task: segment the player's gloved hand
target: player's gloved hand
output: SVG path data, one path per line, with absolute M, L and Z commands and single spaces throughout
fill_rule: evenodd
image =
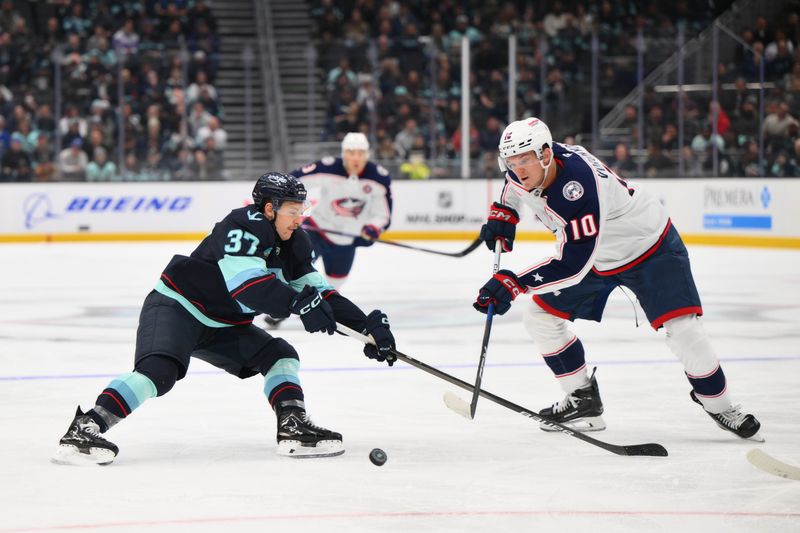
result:
M 329 303 L 323 299 L 318 290 L 310 285 L 306 285 L 295 297 L 290 304 L 289 308 L 291 312 L 299 315 L 306 330 L 311 333 L 318 332 L 325 332 L 332 336 L 336 330 L 336 323 L 333 311 Z
M 509 310 L 514 299 L 521 294 L 527 292 L 527 288 L 523 287 L 514 273 L 508 270 L 500 270 L 479 290 L 479 294 L 473 306 L 477 310 L 482 313 L 487 314 L 489 305 L 494 304 L 495 313 L 501 315 Z
M 366 344 L 364 348 L 364 352 L 367 357 L 382 362 L 386 361 L 390 367 L 397 360 L 396 355 L 392 352 L 395 347 L 395 341 L 390 329 L 388 318 L 384 313 L 379 310 L 373 310 L 367 317 L 364 330 L 365 334 L 371 336 L 375 342 L 375 345 L 370 344 Z
M 371 224 L 369 224 L 362 227 L 360 236 L 359 240 L 361 246 L 371 246 L 379 237 L 381 233 L 381 229 Z
M 500 239 L 502 243 L 502 252 L 509 252 L 513 250 L 513 243 L 515 238 L 516 226 L 520 218 L 518 212 L 513 208 L 497 202 L 494 202 L 491 207 L 487 223 L 482 226 L 479 237 L 484 241 L 489 249 L 494 251 L 496 239 Z

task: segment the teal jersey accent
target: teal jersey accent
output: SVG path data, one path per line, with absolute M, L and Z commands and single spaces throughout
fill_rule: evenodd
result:
M 313 271 L 302 276 L 297 279 L 290 281 L 289 285 L 296 290 L 300 291 L 307 285 L 314 287 L 320 292 L 333 289 L 333 286 L 326 282 L 325 278 L 317 271 Z
M 213 328 L 232 327 L 232 324 L 227 324 L 213 320 L 207 317 L 202 313 L 190 302 L 184 297 L 169 287 L 160 279 L 156 284 L 154 288 L 156 291 L 166 296 L 175 300 L 179 303 L 200 322 L 205 325 Z
M 265 259 L 255 256 L 235 256 L 226 254 L 217 262 L 226 284 L 230 291 L 240 286 L 249 279 L 259 277 L 269 272 Z
M 108 388 L 116 390 L 127 404 L 131 411 L 135 410 L 146 400 L 157 396 L 157 390 L 155 384 L 146 376 L 137 372 L 131 372 L 120 375 L 110 383 Z
M 271 392 L 282 383 L 291 383 L 300 386 L 299 376 L 298 378 L 300 364 L 299 360 L 292 358 L 284 358 L 277 361 L 270 369 L 265 376 L 264 394 L 269 398 Z

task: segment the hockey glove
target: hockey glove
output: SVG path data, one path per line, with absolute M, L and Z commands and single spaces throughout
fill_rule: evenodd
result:
M 372 337 L 376 345 L 366 344 L 364 348 L 364 353 L 368 358 L 377 360 L 381 362 L 386 361 L 390 367 L 397 359 L 393 351 L 395 348 L 395 341 L 390 329 L 389 321 L 387 316 L 379 310 L 374 310 L 367 316 L 364 333 Z
M 355 240 L 354 244 L 358 246 L 362 246 L 366 247 L 374 245 L 374 241 L 378 239 L 381 233 L 381 229 L 373 225 L 369 224 L 362 227 L 360 236 Z
M 291 312 L 299 315 L 306 330 L 311 333 L 318 332 L 325 332 L 332 336 L 336 330 L 336 324 L 333 311 L 329 303 L 323 299 L 320 293 L 312 286 L 306 285 L 295 297 L 290 304 L 289 308 Z
M 494 304 L 495 313 L 501 315 L 509 310 L 514 299 L 521 294 L 527 292 L 527 288 L 523 287 L 514 273 L 508 270 L 500 270 L 481 288 L 473 307 L 480 312 L 486 314 L 490 304 Z
M 509 206 L 494 202 L 491 207 L 487 223 L 482 226 L 479 236 L 486 244 L 490 250 L 494 251 L 495 242 L 498 238 L 502 241 L 502 252 L 509 252 L 513 250 L 513 243 L 515 238 L 516 226 L 520 218 L 518 212 Z

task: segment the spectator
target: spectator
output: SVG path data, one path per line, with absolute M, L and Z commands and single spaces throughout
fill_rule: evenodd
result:
M 200 102 L 195 102 L 192 106 L 190 114 L 188 118 L 189 136 L 196 137 L 202 127 L 207 127 L 210 122 L 212 115 L 206 111 L 202 103 Z
M 136 32 L 134 26 L 134 20 L 130 18 L 125 20 L 123 25 L 113 36 L 113 48 L 119 53 L 128 56 L 132 56 L 138 52 L 140 37 Z
M 32 181 L 32 172 L 31 157 L 23 150 L 22 141 L 18 138 L 12 138 L 10 148 L 5 152 L 0 160 L 0 180 L 4 181 L 25 182 Z
M 788 104 L 784 102 L 780 102 L 774 110 L 766 116 L 763 125 L 763 134 L 768 143 L 782 143 L 787 136 L 790 125 L 798 126 L 798 122 L 794 117 L 789 114 L 789 108 Z
M 614 172 L 622 177 L 626 177 L 636 170 L 636 165 L 631 159 L 628 146 L 626 143 L 620 142 L 615 146 L 614 153 L 614 157 L 609 162 L 610 167 Z
M 194 82 L 187 88 L 186 97 L 190 103 L 196 101 L 200 96 L 201 90 L 205 89 L 212 100 L 217 101 L 218 97 L 217 92 L 214 86 L 208 82 L 208 76 L 206 72 L 201 70 L 196 73 Z
M 86 170 L 88 163 L 88 157 L 82 148 L 83 142 L 81 138 L 77 137 L 72 139 L 69 146 L 61 151 L 58 158 L 58 167 L 59 179 L 62 181 L 86 181 Z
M 648 158 L 644 166 L 646 177 L 657 177 L 666 175 L 673 176 L 676 174 L 675 162 L 663 154 L 660 144 L 657 142 L 651 142 L 648 146 Z
M 220 125 L 220 120 L 216 117 L 212 116 L 209 121 L 208 125 L 200 128 L 198 131 L 196 140 L 197 144 L 203 146 L 207 138 L 213 138 L 215 142 L 215 149 L 222 151 L 224 151 L 227 145 L 227 133 Z
M 414 140 L 419 133 L 416 120 L 412 119 L 407 119 L 403 128 L 395 137 L 394 142 L 395 151 L 397 152 L 399 159 L 403 160 L 407 158 L 414 144 Z
M 41 182 L 47 182 L 52 181 L 55 176 L 55 169 L 53 148 L 48 134 L 43 133 L 38 136 L 36 147 L 31 157 L 35 180 Z
M 116 166 L 113 162 L 108 160 L 106 149 L 101 146 L 94 148 L 94 156 L 92 161 L 87 164 L 86 171 L 86 181 L 116 181 L 120 178 L 117 174 Z

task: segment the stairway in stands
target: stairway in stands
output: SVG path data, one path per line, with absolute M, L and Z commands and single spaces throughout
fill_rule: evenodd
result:
M 270 2 L 270 6 L 278 57 L 278 66 L 281 83 L 289 139 L 292 149 L 289 157 L 290 167 L 295 168 L 326 154 L 319 153 L 318 143 L 326 111 L 326 98 L 319 80 L 319 73 L 315 64 L 311 68 L 311 101 L 309 101 L 309 51 L 313 44 L 311 40 L 312 24 L 308 2 L 304 0 L 284 1 L 279 0 Z
M 260 82 L 256 20 L 254 2 L 259 0 L 226 0 L 222 2 L 214 2 L 213 11 L 218 23 L 218 31 L 220 39 L 220 65 L 215 85 L 219 92 L 223 110 L 223 126 L 228 134 L 228 146 L 224 153 L 226 174 L 227 179 L 254 180 L 270 167 L 270 146 L 264 106 L 264 98 Z M 250 162 L 250 176 L 247 172 L 248 165 L 245 148 L 245 118 L 248 112 L 245 105 L 244 68 L 242 53 L 248 45 L 252 46 L 253 53 L 257 56 L 253 59 L 252 82 L 252 97 L 253 107 L 251 111 L 252 129 L 252 158 Z

